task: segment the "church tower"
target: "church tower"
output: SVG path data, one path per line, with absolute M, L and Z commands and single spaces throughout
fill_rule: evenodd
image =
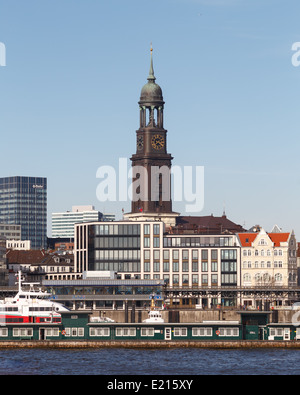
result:
M 172 212 L 171 185 L 171 163 L 173 158 L 167 151 L 167 130 L 164 129 L 164 102 L 161 88 L 157 83 L 154 75 L 152 49 L 151 47 L 151 52 L 150 69 L 147 83 L 142 87 L 139 104 L 140 120 L 140 126 L 136 133 L 136 153 L 131 156 L 132 166 L 133 187 L 132 194 L 131 212 L 123 216 L 128 219 L 145 220 L 162 220 L 169 226 L 174 226 L 176 217 L 180 214 Z

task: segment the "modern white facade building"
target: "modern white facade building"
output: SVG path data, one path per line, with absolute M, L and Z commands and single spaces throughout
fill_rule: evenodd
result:
M 110 223 L 104 222 L 75 224 L 74 259 L 74 272 L 81 273 L 88 271 L 116 271 L 121 279 L 164 280 L 166 287 L 185 289 L 195 289 L 204 288 L 217 290 L 223 287 L 237 287 L 240 283 L 240 248 L 236 234 L 211 234 L 207 235 L 194 233 L 184 234 L 174 234 L 167 232 L 166 225 L 161 221 L 118 221 Z M 221 293 L 213 295 L 210 291 L 205 297 L 197 299 L 196 304 L 202 307 L 208 307 L 219 304 L 230 305 L 233 301 L 222 297 Z
M 73 206 L 71 211 L 64 212 L 58 213 L 52 213 L 52 238 L 74 238 L 74 226 L 76 223 L 100 221 L 102 217 L 102 213 L 96 210 L 95 210 L 94 206 L 89 205 L 87 206 Z

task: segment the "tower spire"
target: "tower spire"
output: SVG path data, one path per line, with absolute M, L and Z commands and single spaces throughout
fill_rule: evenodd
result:
M 149 82 L 152 81 L 154 82 L 156 79 L 154 75 L 153 62 L 153 55 L 152 57 L 153 52 L 152 43 L 151 44 L 150 50 L 151 56 L 150 67 L 149 74 L 148 78 L 147 78 Z

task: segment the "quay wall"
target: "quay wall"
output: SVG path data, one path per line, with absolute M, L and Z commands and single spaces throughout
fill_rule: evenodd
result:
M 237 310 L 208 309 L 206 310 L 185 310 L 162 310 L 162 317 L 166 323 L 188 323 L 208 321 L 239 321 L 241 316 Z M 127 315 L 124 311 L 107 310 L 105 313 L 99 312 L 92 314 L 95 316 L 104 315 L 112 319 L 116 322 L 123 323 L 123 322 L 134 323 L 139 323 L 148 318 L 148 311 L 143 310 L 135 311 L 134 315 L 130 310 Z M 288 310 L 276 310 L 270 314 L 270 322 L 287 323 L 292 322 L 292 318 L 296 311 Z
M 131 341 L 52 341 L 0 341 L 0 349 L 12 349 L 16 348 L 31 349 L 35 348 L 46 349 L 67 349 L 110 348 L 129 348 L 142 349 L 175 348 L 199 348 L 222 349 L 271 348 L 300 349 L 300 342 L 294 341 L 255 341 L 247 340 L 225 341 L 213 340 L 215 341 Z

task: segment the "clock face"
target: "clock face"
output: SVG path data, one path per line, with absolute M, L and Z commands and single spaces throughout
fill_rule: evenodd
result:
M 164 137 L 160 135 L 154 135 L 151 140 L 151 144 L 153 148 L 158 150 L 163 148 L 164 146 Z
M 138 136 L 137 139 L 137 149 L 140 150 L 143 148 L 143 136 Z

